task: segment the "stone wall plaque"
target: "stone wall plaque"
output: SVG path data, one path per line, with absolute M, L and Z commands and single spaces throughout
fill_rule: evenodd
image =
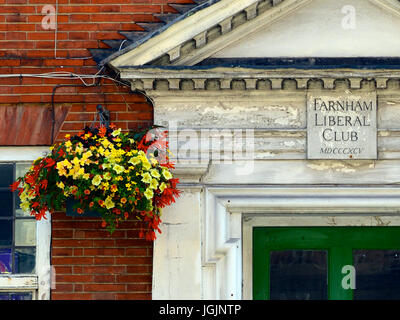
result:
M 355 93 L 350 92 L 342 92 L 326 93 L 320 92 L 316 93 L 310 92 L 307 95 L 307 159 L 377 159 L 377 99 L 376 92 L 359 92 Z

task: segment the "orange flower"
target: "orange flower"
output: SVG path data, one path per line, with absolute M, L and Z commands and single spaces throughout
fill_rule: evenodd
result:
M 91 194 L 90 193 L 90 190 L 87 189 L 83 192 L 87 195 Z
M 94 203 L 95 202 L 90 202 L 89 207 L 93 207 Z
M 124 204 L 128 201 L 127 200 L 126 198 L 121 198 L 120 202 Z
M 107 224 L 106 221 L 103 220 L 102 223 L 102 227 L 106 227 Z
M 102 206 L 104 205 L 104 201 L 102 200 L 98 200 L 99 205 Z
M 111 187 L 111 192 L 116 192 L 118 190 L 117 185 L 113 184 Z
M 77 208 L 77 212 L 80 214 L 84 213 L 83 212 L 83 210 L 81 208 Z
M 128 212 L 124 212 L 124 215 L 125 219 L 129 217 L 129 216 Z
M 102 126 L 99 128 L 99 133 L 97 134 L 101 137 L 104 137 L 106 133 L 106 127 Z

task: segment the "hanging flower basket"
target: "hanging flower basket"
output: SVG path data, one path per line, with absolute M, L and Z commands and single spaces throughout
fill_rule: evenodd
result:
M 46 217 L 46 213 L 66 210 L 67 214 L 80 215 L 102 216 L 102 226 L 112 233 L 121 221 L 133 216 L 142 221 L 144 226 L 138 235 L 152 241 L 156 238 L 155 231 L 161 232 L 159 226 L 162 208 L 173 203 L 178 196 L 180 192 L 177 188 L 178 180 L 171 175 L 170 169 L 175 166 L 169 160 L 165 133 L 158 136 L 152 133 L 154 127 L 138 133 L 124 133 L 112 126 L 108 128 L 101 126 L 99 127 L 87 127 L 77 135 L 71 137 L 67 135 L 64 142 L 50 146 L 50 152 L 46 157 L 36 159 L 29 171 L 11 186 L 13 191 L 18 190 L 22 208 L 32 214 L 39 220 Z

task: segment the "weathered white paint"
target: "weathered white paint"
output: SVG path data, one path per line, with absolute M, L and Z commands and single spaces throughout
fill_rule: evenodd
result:
M 52 285 L 51 281 L 53 269 L 52 269 L 50 264 L 51 258 L 50 251 L 51 245 L 51 217 L 50 213 L 47 213 L 47 220 L 42 219 L 42 220 L 36 222 L 37 243 L 36 256 L 36 274 L 38 278 L 38 294 L 37 296 L 39 300 L 50 300 L 50 290 Z
M 35 160 L 39 157 L 40 157 L 44 156 L 48 151 L 49 153 L 49 148 L 48 146 L 46 147 L 0 147 L 0 161 L 31 161 Z
M 259 0 L 222 0 L 209 7 L 197 12 L 178 22 L 173 25 L 157 36 L 152 38 L 146 42 L 132 50 L 112 60 L 110 64 L 115 67 L 120 67 L 124 65 L 143 65 L 164 54 L 172 50 L 205 31 L 223 21 L 237 12 L 243 10 Z
M 154 244 L 153 277 L 153 282 L 152 295 L 153 299 L 183 299 L 196 300 L 202 298 L 201 249 L 200 223 L 201 215 L 201 191 L 197 188 L 193 189 L 185 188 L 178 202 L 170 207 L 164 209 L 162 217 L 163 221 L 161 225 L 162 233 L 157 235 L 157 239 Z
M 386 6 L 378 6 L 376 1 L 354 0 L 313 0 L 310 4 L 297 10 L 288 16 L 271 25 L 267 26 L 253 34 L 228 47 L 223 49 L 212 56 L 220 58 L 233 57 L 364 57 L 397 56 L 400 49 L 400 38 L 397 33 L 400 28 L 400 16 Z M 342 21 L 346 15 L 340 11 L 346 6 L 352 6 L 355 10 L 355 29 L 348 29 L 342 27 Z M 378 1 L 380 5 L 384 1 Z

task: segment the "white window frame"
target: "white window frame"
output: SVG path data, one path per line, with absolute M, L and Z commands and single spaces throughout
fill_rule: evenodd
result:
M 32 299 L 46 300 L 50 300 L 51 278 L 50 252 L 51 238 L 51 217 L 49 213 L 46 220 L 37 221 L 36 226 L 37 237 L 36 248 L 36 271 L 34 275 L 30 274 L 0 274 L 0 291 L 25 292 L 32 292 Z M 44 155 L 49 151 L 49 147 L 0 147 L 0 163 L 11 162 L 23 162 L 28 163 L 33 161 L 39 157 Z

